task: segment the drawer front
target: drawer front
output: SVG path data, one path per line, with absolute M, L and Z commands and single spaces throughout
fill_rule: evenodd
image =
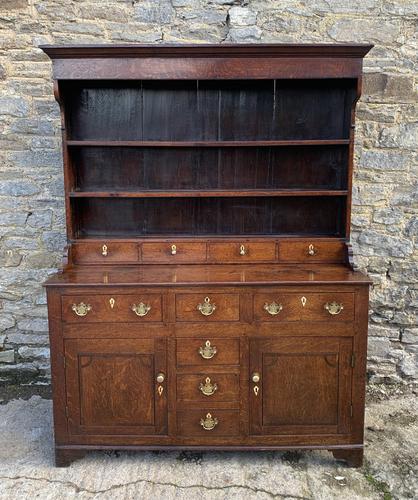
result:
M 139 260 L 139 248 L 136 243 L 116 242 L 101 242 L 99 241 L 94 243 L 77 243 L 72 246 L 72 257 L 75 264 L 104 264 L 127 263 L 137 263 Z
M 217 410 L 204 409 L 200 410 L 192 410 L 185 412 L 177 412 L 177 430 L 178 434 L 184 437 L 197 437 L 208 438 L 222 436 L 239 436 L 239 411 L 229 410 Z
M 141 247 L 142 255 L 142 262 L 147 263 L 183 263 L 206 262 L 206 243 L 194 242 L 181 242 L 171 241 L 169 242 L 143 243 Z
M 344 262 L 344 243 L 339 241 L 333 242 L 320 242 L 306 240 L 306 241 L 287 241 L 279 243 L 279 261 L 292 262 L 331 262 L 333 263 Z
M 117 322 L 162 322 L 162 296 L 159 294 L 146 294 L 128 295 L 66 295 L 62 296 L 62 316 L 64 321 L 72 323 Z
M 213 373 L 207 370 L 197 374 L 177 374 L 177 398 L 178 402 L 186 403 L 189 402 L 205 404 L 209 404 L 217 402 L 238 402 L 239 398 L 239 373 Z
M 190 294 L 176 294 L 176 321 L 196 322 L 205 321 L 239 321 L 240 317 L 239 298 L 238 294 L 215 293 L 201 294 L 194 293 Z
M 270 262 L 276 260 L 276 242 L 230 242 L 224 243 L 220 242 L 218 243 L 210 243 L 208 246 L 208 260 L 216 262 L 231 262 L 235 263 L 248 262 Z
M 239 365 L 239 339 L 209 338 L 194 339 L 192 338 L 179 338 L 177 341 L 177 349 L 176 353 L 177 359 L 177 364 L 180 366 L 194 365 L 208 367 L 215 365 Z
M 354 321 L 354 294 L 349 292 L 305 293 L 269 293 L 258 293 L 254 295 L 254 320 L 259 321 L 327 321 L 329 322 Z

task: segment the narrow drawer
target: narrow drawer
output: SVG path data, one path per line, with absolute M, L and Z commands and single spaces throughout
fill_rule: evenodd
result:
M 205 438 L 224 436 L 239 436 L 239 411 L 229 410 L 217 410 L 204 409 L 200 410 L 192 410 L 185 412 L 177 412 L 177 433 L 184 437 L 195 437 L 197 436 Z M 202 423 L 205 425 L 206 429 L 203 427 Z
M 147 263 L 185 263 L 206 262 L 206 242 L 181 242 L 171 241 L 169 242 L 155 242 L 143 243 L 141 247 L 142 253 L 142 262 Z
M 254 318 L 258 321 L 335 321 L 354 321 L 354 294 L 349 292 L 305 293 L 272 293 L 258 293 L 254 295 Z
M 139 260 L 139 249 L 138 244 L 134 243 L 120 242 L 115 242 L 97 241 L 99 242 L 79 243 L 75 243 L 72 247 L 72 256 L 74 264 L 104 264 L 127 263 L 137 263 Z
M 190 402 L 208 404 L 220 402 L 238 402 L 239 398 L 239 373 L 212 373 L 209 369 L 200 373 L 186 374 L 177 374 L 177 398 L 178 402 L 186 403 Z
M 176 294 L 176 320 L 189 322 L 198 321 L 239 321 L 240 317 L 239 298 L 239 294 L 216 293 L 200 294 L 193 293 L 191 294 Z
M 231 263 L 250 262 L 270 262 L 276 260 L 276 242 L 246 242 L 224 242 L 208 243 L 208 260 L 215 262 L 227 262 Z
M 333 241 L 312 241 L 307 240 L 303 241 L 288 241 L 280 242 L 279 247 L 279 261 L 292 262 L 321 262 L 338 263 L 344 261 L 344 243 L 340 241 L 331 242 Z
M 177 363 L 179 366 L 194 365 L 208 367 L 215 365 L 239 365 L 239 339 L 209 338 L 193 339 L 195 338 L 179 338 L 177 341 Z
M 64 321 L 72 323 L 117 322 L 162 322 L 162 298 L 160 294 L 114 295 L 108 295 L 65 295 L 61 297 L 62 305 L 62 316 Z

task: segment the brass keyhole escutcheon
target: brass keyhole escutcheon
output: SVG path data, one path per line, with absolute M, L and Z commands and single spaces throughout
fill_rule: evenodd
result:
M 108 254 L 108 248 L 106 244 L 105 243 L 102 247 L 102 254 L 105 258 Z
M 209 340 L 205 341 L 205 345 L 200 347 L 198 351 L 200 355 L 203 359 L 211 359 L 214 357 L 217 352 L 217 350 L 216 346 L 211 346 L 211 344 Z
M 269 314 L 273 316 L 277 315 L 281 312 L 283 308 L 282 304 L 276 303 L 277 302 L 273 302 L 269 304 L 267 303 L 265 303 L 263 307 Z
M 159 385 L 157 389 L 157 391 L 160 397 L 161 396 L 162 396 L 164 389 L 162 385 Z
M 313 244 L 310 244 L 308 247 L 308 255 L 310 256 L 314 256 L 317 252 L 317 251 Z
M 81 317 L 85 316 L 92 310 L 92 306 L 83 302 L 80 302 L 82 303 L 72 305 L 72 309 L 75 313 L 76 315 Z
M 242 244 L 241 243 L 239 252 L 241 256 L 247 255 L 246 254 L 246 249 L 244 245 Z
M 259 388 L 256 384 L 253 389 L 255 396 L 258 396 L 259 390 Z
M 214 394 L 217 390 L 218 387 L 216 383 L 212 383 L 210 378 L 206 376 L 205 382 L 199 384 L 199 390 L 206 396 L 210 396 Z
M 213 418 L 211 414 L 209 413 L 208 413 L 205 418 L 200 420 L 200 424 L 203 428 L 205 430 L 210 431 L 214 429 L 218 424 L 218 420 L 217 418 Z
M 115 305 L 115 300 L 114 298 L 110 298 L 109 301 L 109 302 L 111 309 L 113 309 Z
M 177 253 L 177 248 L 175 244 L 171 245 L 171 253 L 172 255 L 176 255 Z
M 304 296 L 302 296 L 301 299 L 302 307 L 305 307 L 307 302 L 307 298 Z
M 210 316 L 216 310 L 216 306 L 215 304 L 210 302 L 210 298 L 209 297 L 205 297 L 204 302 L 198 304 L 197 309 L 198 310 L 200 311 L 202 315 L 206 316 Z

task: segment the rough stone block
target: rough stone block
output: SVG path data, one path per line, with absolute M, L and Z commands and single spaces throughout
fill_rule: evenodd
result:
M 4 351 L 0 350 L 0 363 L 14 363 L 15 361 L 15 351 L 13 350 L 6 350 Z
M 17 328 L 23 331 L 38 332 L 48 332 L 48 320 L 41 318 L 25 318 L 17 322 Z
M 260 40 L 262 35 L 262 31 L 259 27 L 255 26 L 248 26 L 250 27 L 232 28 L 229 30 L 228 39 L 232 42 L 243 42 L 247 41 L 249 42 L 253 41 Z
M 409 344 L 414 344 L 418 343 L 418 327 L 416 328 L 406 328 L 403 330 L 401 338 L 402 342 Z
M 0 97 L 0 115 L 9 115 L 17 117 L 24 117 L 28 115 L 29 109 L 29 104 L 24 98 L 20 97 L 11 96 L 9 97 Z
M 18 349 L 18 354 L 24 361 L 31 360 L 46 360 L 50 358 L 50 353 L 49 348 L 43 348 L 31 347 L 23 346 Z
M 369 150 L 363 150 L 360 157 L 359 165 L 366 169 L 394 171 L 404 170 L 409 158 L 403 154 L 389 151 Z
M 357 42 L 360 40 L 363 42 L 379 42 L 383 44 L 390 44 L 395 42 L 401 34 L 401 24 L 397 21 L 386 19 L 384 20 L 364 18 L 360 18 L 342 19 L 338 19 L 328 31 L 329 36 L 336 41 L 353 42 Z
M 229 21 L 231 26 L 234 27 L 251 26 L 256 24 L 257 18 L 257 13 L 250 9 L 249 8 L 236 6 L 237 7 L 232 7 L 229 11 Z

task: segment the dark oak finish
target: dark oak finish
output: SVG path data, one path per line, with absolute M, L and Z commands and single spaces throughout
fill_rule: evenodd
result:
M 54 93 L 61 110 L 68 247 L 63 270 L 47 280 L 57 466 L 66 466 L 89 450 L 124 449 L 258 450 L 327 449 L 353 467 L 362 464 L 369 279 L 352 269 L 352 251 L 349 242 L 355 107 L 361 91 L 362 59 L 371 48 L 367 45 L 136 45 L 41 47 L 53 60 Z

